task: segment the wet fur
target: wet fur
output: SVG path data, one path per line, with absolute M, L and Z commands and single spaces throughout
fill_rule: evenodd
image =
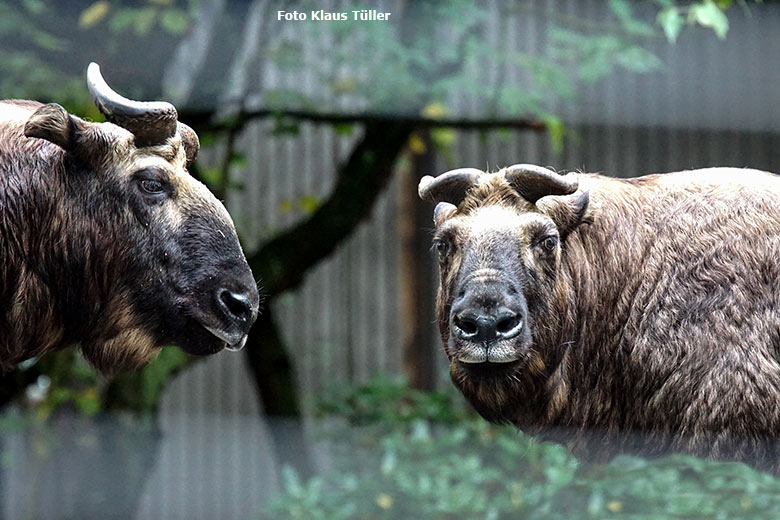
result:
M 719 459 L 745 460 L 764 469 L 780 472 L 780 452 L 776 443 L 780 430 L 780 177 L 752 170 L 712 169 L 623 180 L 580 174 L 580 191 L 574 196 L 544 198 L 534 206 L 519 198 L 500 176 L 494 176 L 471 190 L 449 225 L 457 230 L 457 221 L 491 204 L 514 208 L 515 213 L 543 212 L 559 223 L 571 223 L 575 197 L 587 192 L 590 202 L 580 216 L 581 223 L 562 240 L 554 272 L 523 288 L 540 300 L 531 313 L 532 344 L 525 349 L 518 368 L 498 378 L 483 380 L 468 377 L 452 360 L 452 380 L 486 420 L 515 423 L 520 428 L 566 443 L 576 454 L 605 459 L 623 450 L 648 455 L 677 451 Z M 444 348 L 449 342 L 449 311 L 460 266 L 458 252 L 443 269 L 437 309 Z

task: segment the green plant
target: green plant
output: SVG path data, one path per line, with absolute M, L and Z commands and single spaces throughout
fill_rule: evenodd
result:
M 344 385 L 334 386 L 316 406 L 317 416 L 322 417 L 342 417 L 355 425 L 375 425 L 384 423 L 395 426 L 421 420 L 427 420 L 443 424 L 457 424 L 463 422 L 466 416 L 464 407 L 458 404 L 453 394 L 444 391 L 424 392 L 409 388 L 404 378 L 381 376 L 364 385 Z
M 509 518 L 553 519 L 774 518 L 780 517 L 780 480 L 739 463 L 715 462 L 679 455 L 650 460 L 622 455 L 606 464 L 577 461 L 562 445 L 539 442 L 509 426 L 495 426 L 463 411 L 454 398 L 444 399 L 439 393 L 427 395 L 407 389 L 401 380 L 384 378 L 361 387 L 351 387 L 333 393 L 319 408 L 321 416 L 349 419 L 328 427 L 334 455 L 331 469 L 304 482 L 290 467 L 283 471 L 282 490 L 262 513 L 262 518 L 375 519 L 406 518 L 447 519 L 486 519 Z
M 328 519 L 373 518 L 498 518 L 504 514 L 526 514 L 539 507 L 573 478 L 578 463 L 563 447 L 549 443 L 539 443 L 513 428 L 491 425 L 467 411 L 454 395 L 441 391 L 427 393 L 409 389 L 402 378 L 377 378 L 366 385 L 336 389 L 318 405 L 320 418 L 346 419 L 325 424 L 326 438 L 331 439 L 335 462 L 333 470 L 304 482 L 288 467 L 283 472 L 283 492 L 270 503 L 263 518 L 319 518 Z
M 311 518 L 334 519 L 361 518 L 497 518 L 502 514 L 526 514 L 548 502 L 554 493 L 570 482 L 577 466 L 576 460 L 558 445 L 537 443 L 511 429 L 491 426 L 478 419 L 468 419 L 459 425 L 440 428 L 421 419 L 397 426 L 389 433 L 377 437 L 367 430 L 353 431 L 347 449 L 339 451 L 337 469 L 303 483 L 289 467 L 284 472 L 283 493 L 271 502 L 266 518 Z

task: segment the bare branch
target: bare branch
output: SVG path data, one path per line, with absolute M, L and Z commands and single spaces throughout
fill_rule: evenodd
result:
M 214 123 L 211 120 L 213 112 L 186 112 L 179 118 L 188 124 L 202 131 L 221 131 L 233 128 L 241 128 L 251 120 L 275 117 L 282 119 L 286 118 L 325 124 L 397 124 L 425 128 L 493 129 L 502 128 L 542 131 L 546 130 L 546 125 L 543 121 L 523 118 L 487 118 L 481 119 L 459 118 L 429 118 L 421 116 L 375 114 L 370 113 L 316 112 L 301 110 L 287 110 L 277 111 L 265 109 L 244 112 L 231 119 Z

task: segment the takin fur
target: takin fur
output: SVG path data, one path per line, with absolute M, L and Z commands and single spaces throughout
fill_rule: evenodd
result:
M 741 460 L 776 473 L 780 472 L 780 188 L 780 176 L 754 170 L 716 168 L 623 179 L 576 173 L 562 175 L 531 165 L 517 165 L 492 174 L 461 170 L 421 181 L 420 196 L 437 203 L 434 245 L 439 254 L 441 278 L 437 308 L 438 322 L 453 382 L 482 416 L 492 422 L 508 422 L 537 435 L 565 443 L 577 455 L 603 460 L 621 451 L 650 455 L 679 452 L 722 460 Z

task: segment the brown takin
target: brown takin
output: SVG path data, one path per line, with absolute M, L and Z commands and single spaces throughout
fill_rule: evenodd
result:
M 753 169 L 715 168 L 619 180 L 591 174 L 558 174 L 534 165 L 516 165 L 491 174 L 466 168 L 422 179 L 418 194 L 436 204 L 434 248 L 439 258 L 441 281 L 436 312 L 453 382 L 482 416 L 490 421 L 510 422 L 525 430 L 564 442 L 577 454 L 604 459 L 621 450 L 650 455 L 677 451 L 725 460 L 743 460 L 778 473 L 780 465 L 780 321 L 780 177 Z
M 106 374 L 138 366 L 154 358 L 162 345 L 178 345 L 188 352 L 203 355 L 242 346 L 257 313 L 259 298 L 256 285 L 238 241 L 231 219 L 222 204 L 186 171 L 200 150 L 197 135 L 178 120 L 176 109 L 166 102 L 134 102 L 115 93 L 105 83 L 96 64 L 89 65 L 86 80 L 96 104 L 109 123 L 90 123 L 68 113 L 59 105 L 16 100 L 0 101 L 0 369 L 7 370 L 26 358 L 68 346 L 78 346 L 88 360 Z

